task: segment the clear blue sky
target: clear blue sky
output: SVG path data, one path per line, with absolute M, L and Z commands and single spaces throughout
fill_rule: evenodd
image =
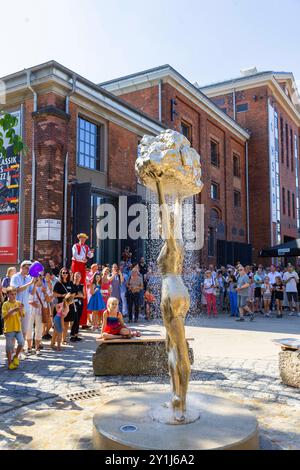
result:
M 0 77 L 5 75 L 53 59 L 97 83 L 145 69 L 168 63 L 193 82 L 204 84 L 240 75 L 240 69 L 255 66 L 260 70 L 277 70 L 292 71 L 300 87 L 300 0 L 150 0 L 41 0 L 15 0 L 11 3 L 1 1 L 1 43 Z

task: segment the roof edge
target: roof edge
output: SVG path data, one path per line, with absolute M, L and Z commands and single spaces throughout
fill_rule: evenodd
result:
M 225 113 L 207 96 L 197 87 L 170 65 L 168 64 L 139 72 L 126 76 L 111 80 L 108 82 L 104 82 L 100 85 L 104 87 L 112 84 L 144 76 L 153 73 L 161 71 L 162 72 L 164 71 L 173 73 L 175 76 L 186 84 L 186 87 L 190 87 L 193 93 L 199 96 L 201 101 L 214 112 L 224 120 L 232 127 L 241 134 L 244 138 L 249 139 L 250 135 L 248 131 L 242 127 L 233 119 Z
M 7 81 L 13 78 L 20 76 L 29 72 L 33 72 L 49 67 L 57 68 L 59 70 L 65 73 L 70 75 L 70 79 L 73 76 L 80 80 L 86 85 L 90 86 L 92 88 L 96 91 L 100 91 L 101 93 L 127 109 L 135 113 L 157 125 L 164 129 L 168 128 L 163 123 L 133 106 L 129 103 L 100 86 L 79 74 L 73 71 L 55 60 L 49 60 L 49 61 L 33 66 L 5 76 L 0 78 L 3 81 Z
M 123 80 L 127 80 L 131 78 L 137 77 L 137 76 L 149 73 L 152 73 L 161 70 L 167 69 L 171 69 L 172 67 L 168 64 L 164 64 L 166 65 L 163 65 L 148 69 L 138 72 L 133 73 L 128 75 L 123 76 L 103 82 L 99 83 L 98 86 L 103 86 L 111 84 L 115 82 L 118 82 Z

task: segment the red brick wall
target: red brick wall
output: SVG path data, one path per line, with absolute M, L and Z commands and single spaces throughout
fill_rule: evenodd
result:
M 201 253 L 201 263 L 216 262 L 216 257 L 208 258 L 207 231 L 210 225 L 210 208 L 217 208 L 220 212 L 222 221 L 225 225 L 225 233 L 216 233 L 216 238 L 225 239 L 233 241 L 246 242 L 246 206 L 245 183 L 245 145 L 218 122 L 169 84 L 163 82 L 162 89 L 162 120 L 165 125 L 181 132 L 181 120 L 191 126 L 191 144 L 200 153 L 204 185 L 200 198 L 201 202 L 205 205 L 205 245 Z M 156 97 L 158 86 L 121 95 L 121 98 L 154 117 L 158 118 L 158 101 Z M 236 209 L 233 205 L 233 152 L 237 152 L 241 158 L 241 179 L 235 180 L 235 188 L 241 191 L 242 208 Z M 217 140 L 219 144 L 220 156 L 220 165 L 217 169 L 210 164 L 210 138 Z M 211 179 L 220 185 L 220 201 L 213 201 L 210 196 L 210 185 Z M 171 101 L 172 97 L 178 103 L 175 107 L 177 114 L 171 122 Z M 231 230 L 235 227 L 237 233 L 234 235 Z M 242 229 L 242 235 L 239 234 Z
M 137 90 L 133 92 L 123 94 L 119 97 L 121 98 L 155 119 L 159 119 L 159 89 L 158 85 L 140 90 Z
M 63 114 L 61 116 L 53 114 L 48 111 L 42 112 L 40 107 L 39 114 L 34 116 L 35 134 L 36 172 L 36 200 L 35 219 L 55 219 L 63 221 L 64 205 L 64 168 L 65 160 L 68 149 L 69 121 L 67 116 Z M 62 259 L 62 243 L 59 241 L 36 241 L 35 246 L 35 252 L 40 260 L 54 259 L 61 263 Z M 45 101 L 45 106 L 55 106 L 57 99 L 53 100 L 53 93 L 43 97 Z
M 249 198 L 250 220 L 250 240 L 255 249 L 254 256 L 256 256 L 258 250 L 265 246 L 270 246 L 270 204 L 269 195 L 270 191 L 269 170 L 268 128 L 267 87 L 263 87 L 258 89 L 236 92 L 236 105 L 246 103 L 248 103 L 248 112 L 236 113 L 236 119 L 239 124 L 248 129 L 251 133 L 249 144 Z M 227 115 L 234 117 L 233 108 L 233 96 L 230 92 L 230 94 L 218 96 L 212 99 L 222 108 L 226 108 Z M 224 99 L 224 104 L 220 103 L 219 99 Z M 258 96 L 257 100 L 253 100 L 254 95 Z
M 123 128 L 114 123 L 109 122 L 108 127 L 108 186 L 113 189 L 132 192 L 136 192 L 136 186 L 137 182 L 135 172 L 135 161 L 137 156 L 138 136 L 134 133 Z
M 70 156 L 69 163 L 70 180 L 75 173 L 74 158 L 75 154 L 74 143 L 74 134 L 69 139 L 69 122 L 63 116 L 57 116 L 47 112 L 32 116 L 33 110 L 33 99 L 24 101 L 24 139 L 29 151 L 24 158 L 23 169 L 24 225 L 24 258 L 30 258 L 30 241 L 32 182 L 32 137 L 34 128 L 34 137 L 36 164 L 35 222 L 34 227 L 34 238 L 36 238 L 36 220 L 50 218 L 63 220 L 64 164 L 66 153 L 69 148 L 73 149 Z M 34 258 L 38 259 L 43 262 L 51 258 L 61 264 L 62 258 L 62 243 L 53 241 L 36 241 L 34 247 Z M 38 102 L 38 110 L 51 106 L 64 111 L 64 98 L 53 93 L 39 95 Z M 68 200 L 69 216 L 70 221 L 70 200 Z
M 59 95 L 53 92 L 48 92 L 50 93 L 43 94 L 38 96 L 38 109 L 48 106 L 54 106 L 59 109 L 64 111 L 65 107 L 66 97 L 64 96 Z
M 79 108 L 74 103 L 70 102 L 70 120 L 63 113 L 58 116 L 53 108 L 64 111 L 65 107 L 65 99 L 53 93 L 39 95 L 38 104 L 38 113 L 33 118 L 33 99 L 24 102 L 24 136 L 25 142 L 28 147 L 28 153 L 24 159 L 24 200 L 25 205 L 24 230 L 25 234 L 24 243 L 24 257 L 29 259 L 30 253 L 31 188 L 32 184 L 32 137 L 34 125 L 35 152 L 36 158 L 35 233 L 36 238 L 36 219 L 60 219 L 63 223 L 64 177 L 64 165 L 66 153 L 69 152 L 68 221 L 68 227 L 67 252 L 69 256 L 72 243 L 71 208 L 70 199 L 72 181 L 76 179 L 77 119 Z M 134 133 L 111 122 L 106 121 L 108 142 L 107 143 L 108 151 L 107 171 L 108 187 L 117 191 L 136 192 L 135 162 L 139 137 Z M 34 257 L 43 262 L 51 258 L 61 264 L 62 258 L 62 243 L 51 241 L 36 241 L 34 248 Z
M 291 155 L 289 168 L 287 167 L 286 160 L 285 123 L 288 123 L 289 133 L 291 127 L 294 133 L 299 134 L 299 130 L 293 121 L 284 111 L 268 87 L 264 87 L 241 91 L 236 93 L 236 104 L 248 103 L 248 111 L 235 114 L 237 122 L 251 132 L 251 136 L 249 144 L 249 180 L 250 202 L 250 238 L 255 250 L 255 259 L 257 259 L 258 250 L 271 245 L 271 229 L 273 233 L 273 240 L 276 245 L 276 229 L 275 224 L 270 225 L 270 195 L 269 156 L 268 125 L 268 97 L 272 99 L 273 104 L 278 113 L 279 133 L 280 186 L 281 198 L 281 229 L 282 243 L 285 236 L 298 237 L 296 221 L 292 216 L 292 195 L 291 199 L 291 217 L 287 216 L 287 189 L 296 196 L 295 175 L 295 159 L 294 163 L 294 171 L 291 170 Z M 232 93 L 213 98 L 221 108 L 226 108 L 229 115 L 233 118 L 233 100 Z M 280 117 L 283 117 L 284 127 L 284 164 L 281 163 L 281 150 Z M 286 215 L 282 211 L 282 187 L 286 188 Z M 219 98 L 224 98 L 224 104 L 220 104 Z M 290 147 L 290 134 L 289 136 L 289 149 Z

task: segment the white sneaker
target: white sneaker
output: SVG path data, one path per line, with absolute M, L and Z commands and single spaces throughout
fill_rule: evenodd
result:
M 295 312 L 291 312 L 290 311 L 289 316 L 295 316 Z

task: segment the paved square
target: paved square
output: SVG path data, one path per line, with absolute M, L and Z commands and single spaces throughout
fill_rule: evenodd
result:
M 4 337 L 0 339 L 1 356 L 0 379 L 0 449 L 70 449 L 91 448 L 92 416 L 101 402 L 130 391 L 153 386 L 164 388 L 168 387 L 169 380 L 167 376 L 149 377 L 94 377 L 92 367 L 92 355 L 96 348 L 96 333 L 82 332 L 84 341 L 66 347 L 59 353 L 51 350 L 46 344 L 41 356 L 32 356 L 22 361 L 18 370 L 9 372 L 4 365 Z M 238 323 L 224 315 L 220 315 L 218 319 L 201 316 L 197 318 L 188 318 L 186 331 L 188 336 L 196 337 L 191 344 L 194 351 L 195 362 L 192 368 L 190 388 L 230 398 L 242 403 L 256 414 L 259 422 L 262 448 L 300 449 L 300 390 L 289 387 L 281 383 L 278 366 L 278 355 L 280 348 L 273 340 L 292 337 L 300 340 L 300 318 L 286 316 L 282 319 L 272 318 L 258 318 L 253 322 Z M 158 320 L 147 324 L 142 323 L 138 326 L 144 333 L 153 335 L 163 332 L 163 326 Z M 64 429 L 61 437 L 58 429 Z

